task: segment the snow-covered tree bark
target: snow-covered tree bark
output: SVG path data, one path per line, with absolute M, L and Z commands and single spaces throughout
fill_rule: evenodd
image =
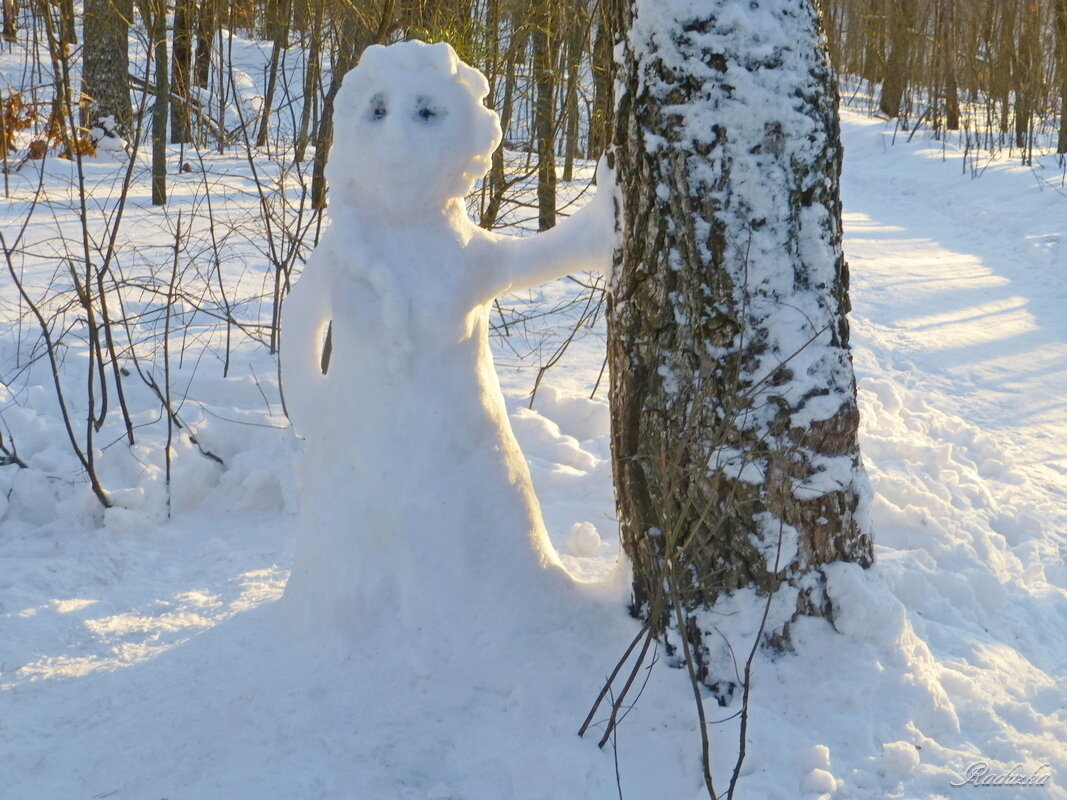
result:
M 106 135 L 125 138 L 132 113 L 129 84 L 128 29 L 132 14 L 132 3 L 127 0 L 84 0 L 83 51 L 83 90 L 82 125 L 94 132 L 94 139 Z
M 864 522 L 867 488 L 857 443 L 858 412 L 848 335 L 848 272 L 842 252 L 839 189 L 841 158 L 836 90 L 816 15 L 809 0 L 761 0 L 740 5 L 729 0 L 617 0 L 614 23 L 623 32 L 614 136 L 617 175 L 624 202 L 623 234 L 609 294 L 608 334 L 615 479 L 623 545 L 634 567 L 634 609 L 661 632 L 681 606 L 703 679 L 708 680 L 701 609 L 711 608 L 723 595 L 747 588 L 776 593 L 796 615 L 831 616 L 822 566 L 838 560 L 870 565 L 873 547 Z M 788 636 L 788 615 L 772 634 Z

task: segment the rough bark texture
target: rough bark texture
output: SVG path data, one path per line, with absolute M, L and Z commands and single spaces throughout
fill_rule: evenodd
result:
M 839 184 L 841 161 L 836 89 L 813 8 L 807 0 L 763 0 L 742 13 L 729 0 L 707 0 L 696 13 L 684 0 L 618 0 L 616 29 L 625 31 L 614 136 L 617 172 L 624 201 L 623 235 L 609 295 L 608 332 L 614 474 L 623 545 L 634 566 L 634 610 L 663 632 L 675 596 L 684 608 L 702 679 L 708 680 L 699 610 L 711 608 L 723 594 L 750 587 L 795 598 L 795 615 L 831 616 L 821 566 L 837 560 L 871 564 L 872 544 L 864 525 L 867 487 L 857 443 L 858 412 L 848 335 L 848 272 L 842 252 Z M 678 593 L 663 589 L 673 573 Z M 783 642 L 787 627 L 772 632 Z
M 81 125 L 91 131 L 95 128 L 94 139 L 107 134 L 124 138 L 130 133 L 129 128 L 132 112 L 129 87 L 128 27 L 132 14 L 132 4 L 127 0 L 84 0 L 83 53 Z

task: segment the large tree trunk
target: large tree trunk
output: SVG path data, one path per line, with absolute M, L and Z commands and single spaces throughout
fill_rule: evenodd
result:
M 764 595 L 775 591 L 794 615 L 831 616 L 823 566 L 836 561 L 872 563 L 872 544 L 864 523 L 867 486 L 857 443 L 858 414 L 847 321 L 849 276 L 842 252 L 839 183 L 841 163 L 836 87 L 810 0 L 760 0 L 741 21 L 731 0 L 705 0 L 696 12 L 667 14 L 654 0 L 617 0 L 624 41 L 614 142 L 625 217 L 607 309 L 613 461 L 622 544 L 633 565 L 633 610 L 661 634 L 673 624 L 691 643 L 699 677 L 710 685 L 723 675 L 709 674 L 712 619 L 702 612 L 730 593 L 751 588 Z M 788 635 L 788 617 L 768 631 L 769 641 L 782 643 Z
M 128 0 L 83 0 L 83 100 L 81 114 L 81 125 L 93 132 L 94 138 L 109 136 L 125 138 L 130 132 L 129 125 L 132 115 L 129 86 L 128 28 L 132 15 L 132 3 Z

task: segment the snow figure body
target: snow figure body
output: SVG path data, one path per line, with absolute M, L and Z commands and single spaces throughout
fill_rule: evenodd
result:
M 449 45 L 407 42 L 367 48 L 358 66 L 346 76 L 335 104 L 335 140 L 328 166 L 332 222 L 283 307 L 282 375 L 287 407 L 296 432 L 305 439 L 301 531 L 285 603 L 312 624 L 359 630 L 385 616 L 407 628 L 438 625 L 437 615 L 510 602 L 537 603 L 565 576 L 544 527 L 525 461 L 511 430 L 487 338 L 491 302 L 502 292 L 528 287 L 586 268 L 607 269 L 614 238 L 614 208 L 608 192 L 555 229 L 526 239 L 501 236 L 482 230 L 467 217 L 463 198 L 487 169 L 501 135 L 497 115 L 481 103 L 489 88 L 483 75 L 460 61 Z M 332 352 L 326 374 L 320 369 L 325 331 L 332 320 Z

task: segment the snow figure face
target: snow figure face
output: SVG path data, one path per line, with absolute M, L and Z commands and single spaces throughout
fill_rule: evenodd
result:
M 491 156 L 501 139 L 498 115 L 481 103 L 490 89 L 482 73 L 462 62 L 450 45 L 409 41 L 387 46 L 372 45 L 365 50 L 357 67 L 346 75 L 335 101 L 335 137 L 326 173 L 332 190 L 341 202 L 367 202 L 400 213 L 443 208 L 450 200 L 465 196 L 489 168 Z

